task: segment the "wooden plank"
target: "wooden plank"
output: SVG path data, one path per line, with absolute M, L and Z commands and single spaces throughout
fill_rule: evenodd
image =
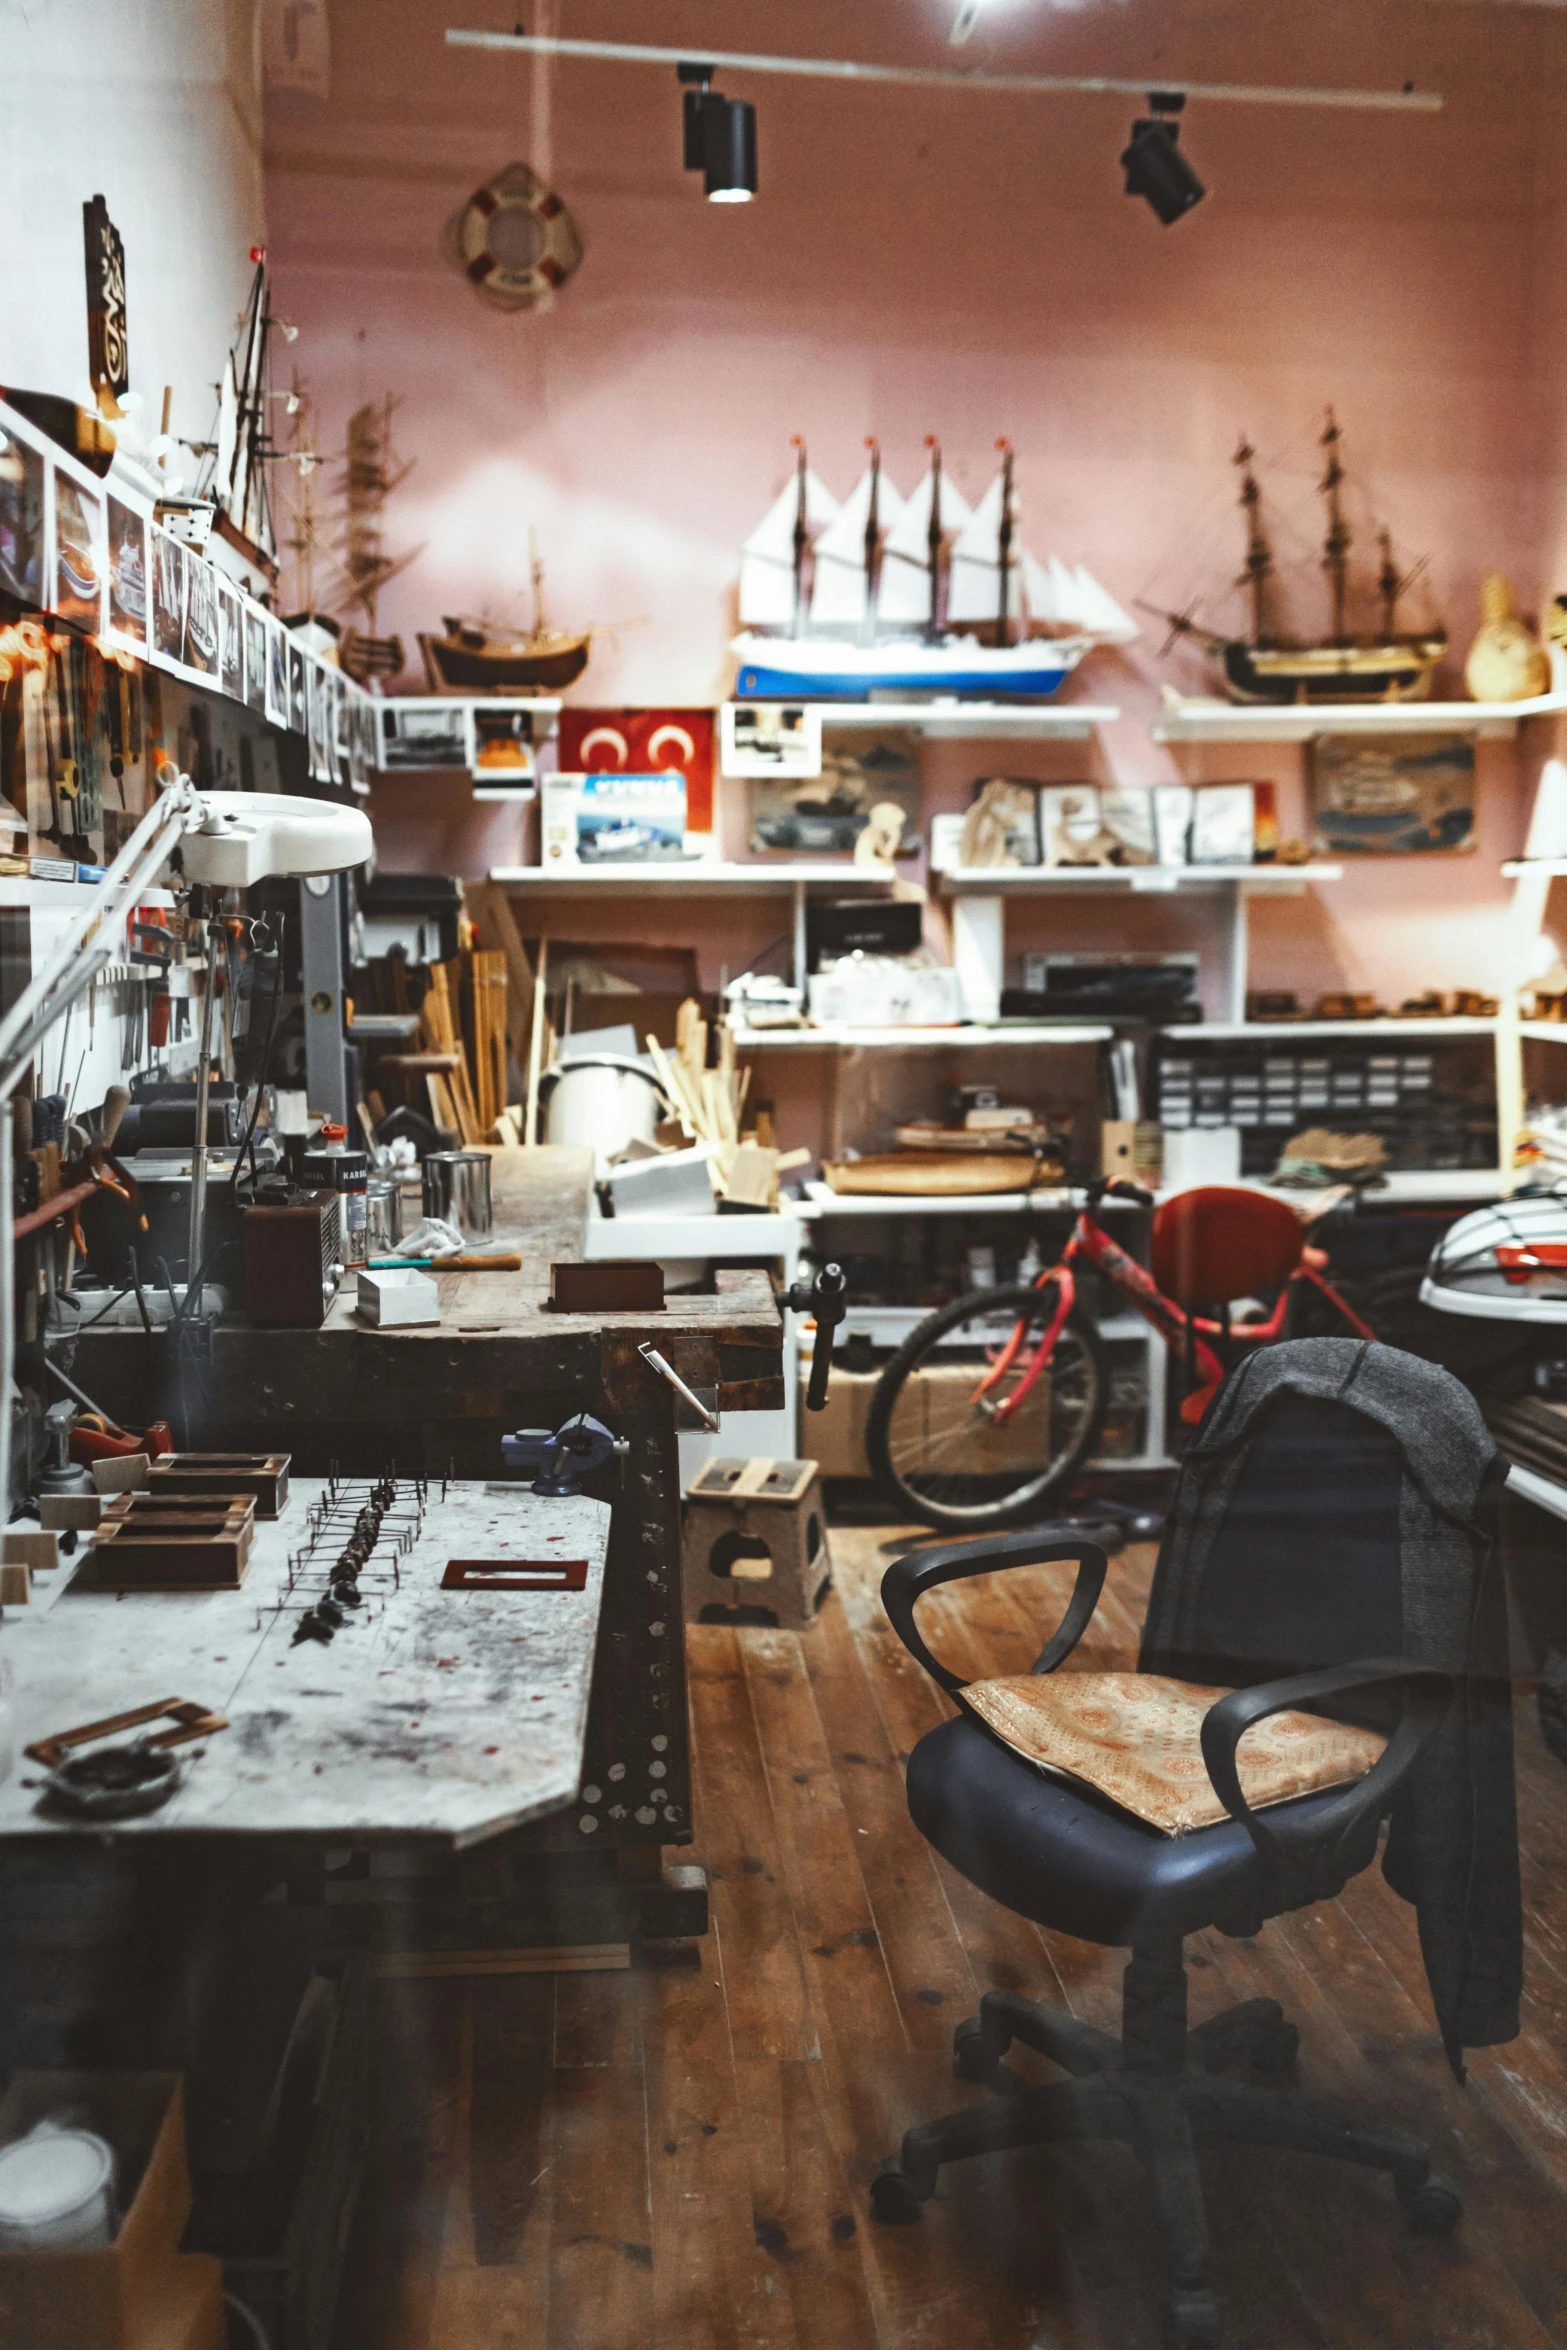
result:
M 554 2076 L 554 2218 L 551 2236 L 548 2350 L 645 2350 L 652 2332 L 653 2272 L 644 2092 L 640 2069 L 561 2070 Z
M 643 2025 L 649 1998 L 646 1982 L 639 1976 L 576 1973 L 562 1976 L 555 1986 L 553 2017 L 553 2062 L 560 2069 L 639 2069 L 643 2062 Z
M 527 2269 L 533 2282 L 529 2313 L 535 2340 L 542 2334 L 547 2307 L 548 2247 L 552 2217 L 551 2122 L 553 2031 L 556 1984 L 547 1977 L 485 1980 L 474 1985 L 470 1995 L 472 2022 L 468 2192 L 474 2264 L 480 2268 L 510 2266 Z
M 791 2315 L 793 2340 L 804 2350 L 831 2344 L 837 2350 L 876 2350 L 881 2338 L 871 2311 L 863 2248 L 869 2225 L 837 2158 L 813 2092 L 821 2064 L 750 2057 L 736 2064 L 737 2091 L 749 2165 L 753 2240 L 766 2261 L 768 2279 Z
M 507 981 L 506 1021 L 512 1057 L 520 1068 L 525 1068 L 533 1005 L 534 973 L 508 899 L 499 885 L 483 882 L 464 885 L 464 902 L 474 922 L 479 941 L 486 949 L 498 949 L 504 958 Z
M 687 1627 L 688 1682 L 693 1734 L 701 1759 L 696 1772 L 713 1909 L 725 1947 L 745 1954 L 744 1963 L 726 1971 L 729 2017 L 736 2057 L 810 2057 L 816 2050 L 815 2032 L 795 1935 L 792 1908 L 782 1880 L 780 1849 L 735 1634 L 724 1626 Z

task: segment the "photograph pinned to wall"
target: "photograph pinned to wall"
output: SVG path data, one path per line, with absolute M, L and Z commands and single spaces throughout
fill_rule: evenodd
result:
M 809 781 L 787 782 L 782 777 L 752 784 L 750 835 L 751 849 L 812 854 L 853 852 L 874 817 L 883 855 L 910 857 L 919 852 L 921 796 L 917 743 L 907 728 L 833 728 L 829 723 L 821 732 L 820 774 Z M 902 811 L 901 829 L 893 828 L 893 811 Z
M 1193 866 L 1248 865 L 1255 860 L 1256 804 L 1254 787 L 1250 783 L 1201 785 L 1195 790 L 1190 855 Z
M 242 607 L 244 685 L 244 697 L 247 707 L 265 714 L 267 674 L 267 627 L 265 614 L 247 602 Z
M 1043 861 L 1047 867 L 1105 867 L 1118 863 L 1116 838 L 1103 824 L 1099 790 L 1091 783 L 1045 786 L 1040 793 L 1040 821 Z
M 186 553 L 186 626 L 184 660 L 188 669 L 203 677 L 217 677 L 220 653 L 217 587 L 217 576 L 211 565 L 187 548 Z
M 284 728 L 289 724 L 290 710 L 289 648 L 286 634 L 280 622 L 268 614 L 264 620 L 266 655 L 265 714 L 269 722 Z
M 304 664 L 306 687 L 306 725 L 309 773 L 314 781 L 323 782 L 331 780 L 327 743 L 326 674 L 322 665 L 307 657 Z
M 1040 863 L 1039 786 L 1031 779 L 989 777 L 975 781 L 971 806 L 961 819 L 959 862 L 964 869 L 1011 869 L 1036 866 Z
M 687 831 L 706 834 L 712 830 L 715 727 L 713 710 L 694 707 L 607 709 L 571 708 L 560 713 L 557 763 L 565 771 L 646 773 L 672 771 L 680 773 L 685 783 Z M 481 722 L 479 766 L 495 763 L 488 760 Z
M 142 514 L 111 495 L 108 500 L 108 632 L 115 641 L 143 655 L 148 646 L 147 522 Z
M 1194 798 L 1193 787 L 1183 784 L 1158 784 L 1151 787 L 1152 807 L 1156 848 L 1156 862 L 1162 866 L 1182 865 L 1188 862 Z
M 219 677 L 224 692 L 236 700 L 244 700 L 244 654 L 242 608 L 238 589 L 224 579 L 217 582 L 217 603 L 219 630 Z
M 186 584 L 186 551 L 182 544 L 161 528 L 154 527 L 151 534 L 152 552 L 152 607 L 154 655 L 168 662 L 181 663 L 184 657 Z
M 287 707 L 287 722 L 291 730 L 308 737 L 309 713 L 307 663 L 303 648 L 291 637 L 285 636 L 287 651 L 288 700 Z
M 1474 849 L 1475 759 L 1472 738 L 1456 735 L 1362 737 L 1323 735 L 1310 747 L 1309 792 L 1313 853 L 1321 856 L 1444 853 Z
M 43 456 L 8 428 L 0 434 L 0 591 L 26 604 L 39 607 L 45 604 L 43 558 L 45 478 Z
M 95 634 L 103 625 L 104 583 L 107 569 L 103 500 L 56 467 L 54 475 L 54 609 L 62 620 Z
M 1146 786 L 1103 786 L 1099 794 L 1101 825 L 1115 844 L 1109 861 L 1116 866 L 1150 866 L 1157 862 L 1157 837 L 1152 790 Z
M 721 712 L 721 765 L 724 776 L 743 778 L 787 777 L 801 779 L 817 777 L 821 771 L 822 724 L 820 711 L 805 705 L 726 703 Z

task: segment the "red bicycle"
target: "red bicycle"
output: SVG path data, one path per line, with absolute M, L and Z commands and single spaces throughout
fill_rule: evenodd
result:
M 874 1395 L 865 1438 L 871 1466 L 911 1515 L 937 1527 L 964 1531 L 1030 1520 L 1088 1459 L 1103 1422 L 1109 1392 L 1105 1340 L 1078 1296 L 1077 1267 L 1086 1262 L 1163 1337 L 1187 1369 L 1182 1418 L 1194 1425 L 1239 1348 L 1269 1344 L 1291 1333 L 1294 1303 L 1307 1288 L 1324 1300 L 1342 1326 L 1366 1339 L 1376 1335 L 1326 1278 L 1326 1255 L 1309 1245 L 1295 1209 L 1270 1195 L 1229 1187 L 1205 1187 L 1177 1195 L 1156 1208 L 1150 1236 L 1150 1269 L 1140 1264 L 1110 1234 L 1094 1213 L 1107 1194 L 1153 1208 L 1151 1196 L 1120 1180 L 1092 1183 L 1062 1257 L 1030 1284 L 973 1291 L 923 1321 L 891 1358 Z M 1229 1300 L 1252 1301 L 1276 1290 L 1275 1302 L 1232 1322 Z

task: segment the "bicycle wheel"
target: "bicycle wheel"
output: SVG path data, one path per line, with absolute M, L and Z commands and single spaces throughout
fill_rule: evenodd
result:
M 1055 1282 L 1041 1288 L 1024 1285 L 970 1293 L 921 1323 L 890 1360 L 873 1398 L 865 1439 L 872 1471 L 910 1514 L 938 1528 L 974 1532 L 1032 1518 L 1088 1457 L 1101 1422 L 1108 1387 L 1102 1345 L 1093 1323 L 1075 1307 L 1058 1336 L 1050 1364 L 1017 1403 L 1015 1413 L 998 1421 L 996 1406 L 1019 1391 L 1058 1303 Z M 987 1383 L 1021 1324 L 1021 1339 L 1001 1377 Z

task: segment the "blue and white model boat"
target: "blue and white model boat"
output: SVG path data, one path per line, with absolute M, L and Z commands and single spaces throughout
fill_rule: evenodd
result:
M 930 469 L 906 503 L 883 474 L 877 445 L 851 497 L 840 507 L 809 467 L 800 445 L 795 475 L 743 549 L 739 601 L 743 632 L 731 644 L 739 663 L 735 692 L 740 697 L 822 700 L 941 696 L 1028 699 L 1049 697 L 1095 644 L 1129 642 L 1139 633 L 1134 622 L 1083 566 L 1035 558 L 1018 536 L 1012 453 L 1004 443 L 1002 467 L 979 505 L 971 510 L 943 476 L 939 446 L 932 440 Z

